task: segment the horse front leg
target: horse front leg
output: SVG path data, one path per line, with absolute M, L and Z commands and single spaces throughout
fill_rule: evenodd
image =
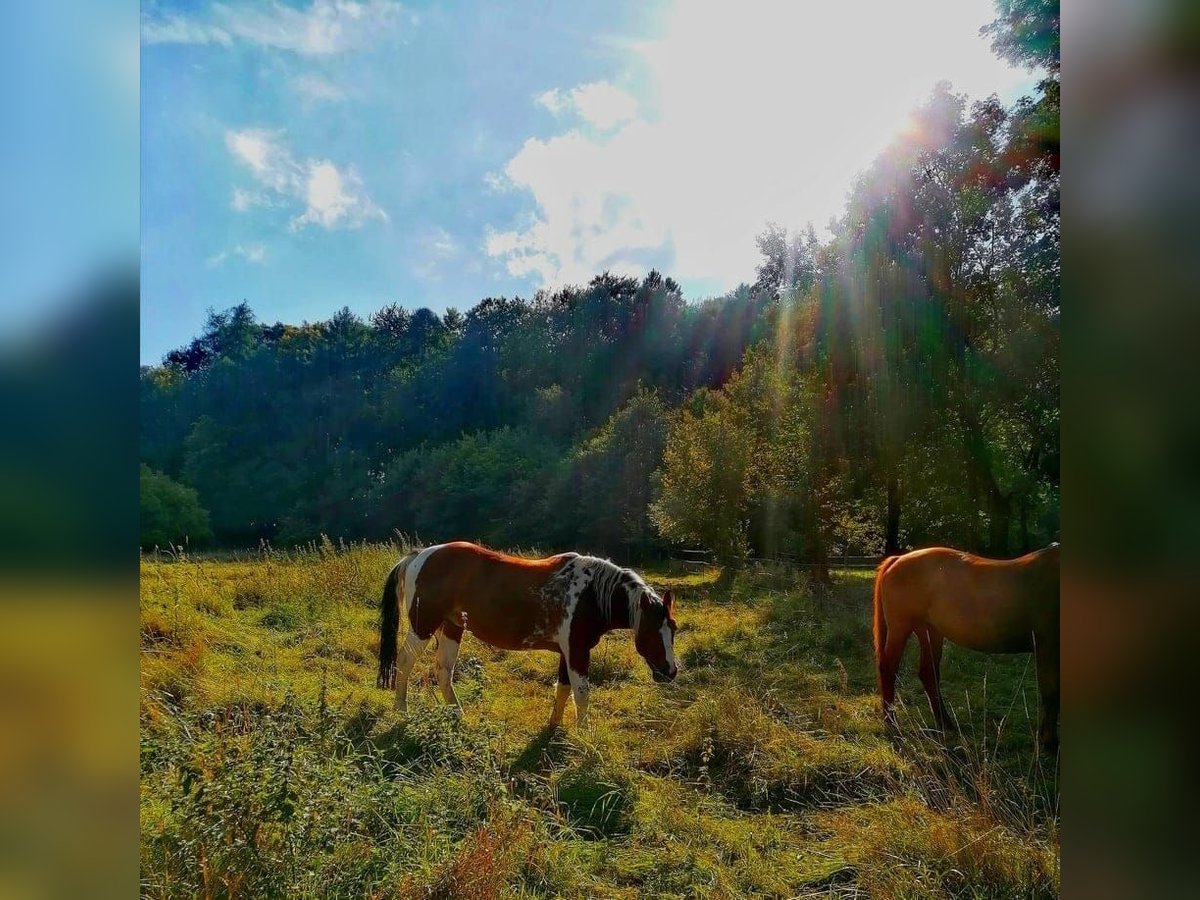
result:
M 568 698 L 572 690 L 570 678 L 565 654 L 560 654 L 560 658 L 555 697 L 549 724 L 552 728 L 561 725 Z
M 588 702 L 590 688 L 588 675 L 590 664 L 590 649 L 572 649 L 566 659 L 568 677 L 577 713 L 577 725 L 582 728 L 587 726 Z

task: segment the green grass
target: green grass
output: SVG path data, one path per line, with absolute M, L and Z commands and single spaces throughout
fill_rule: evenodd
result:
M 901 676 L 901 736 L 889 739 L 880 723 L 869 632 L 871 572 L 838 572 L 832 590 L 816 590 L 792 572 L 751 570 L 726 583 L 715 572 L 645 571 L 651 583 L 673 587 L 679 599 L 677 651 L 685 667 L 674 686 L 654 685 L 625 633 L 610 634 L 595 651 L 590 729 L 546 730 L 557 665 L 551 654 L 494 651 L 467 637 L 455 681 L 466 712 L 459 718 L 439 704 L 428 656 L 418 667 L 407 720 L 391 711 L 391 694 L 375 689 L 377 594 L 400 549 L 391 545 L 335 547 L 327 543 L 291 553 L 264 552 L 241 558 L 146 558 L 141 569 L 141 891 L 146 897 L 239 896 L 453 897 L 1056 896 L 1059 861 L 1057 776 L 1035 752 L 1037 686 L 1025 657 L 987 657 L 947 645 L 943 688 L 961 728 L 945 747 L 932 735 L 911 649 Z

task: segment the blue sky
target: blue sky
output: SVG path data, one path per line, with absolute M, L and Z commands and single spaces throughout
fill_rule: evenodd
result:
M 152 363 L 199 332 L 208 307 L 224 308 L 246 299 L 263 321 L 318 320 L 346 305 L 363 316 L 388 303 L 465 310 L 487 295 L 530 295 L 539 288 L 583 281 L 602 269 L 634 273 L 656 267 L 680 281 L 689 299 L 723 291 L 754 275 L 754 237 L 768 221 L 821 226 L 837 213 L 851 180 L 905 123 L 908 111 L 942 78 L 977 98 L 993 92 L 1010 101 L 1034 79 L 997 61 L 976 32 L 993 14 L 988 0 L 940 2 L 736 3 L 398 3 L 391 0 L 281 0 L 146 2 L 142 10 L 141 118 L 142 359 Z

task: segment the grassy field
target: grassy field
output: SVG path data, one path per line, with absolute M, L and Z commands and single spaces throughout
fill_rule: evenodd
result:
M 266 552 L 239 559 L 145 558 L 141 567 L 141 875 L 143 896 L 549 897 L 1056 896 L 1059 880 L 1057 777 L 1035 750 L 1037 694 L 1031 663 L 1026 657 L 985 657 L 947 645 L 943 687 L 961 728 L 946 748 L 925 731 L 928 715 L 911 647 L 901 674 L 901 737 L 885 736 L 878 712 L 869 628 L 872 572 L 839 572 L 832 590 L 815 590 L 795 573 L 751 569 L 727 584 L 713 571 L 644 570 L 652 585 L 673 587 L 679 599 L 677 653 L 684 667 L 675 685 L 655 686 L 624 632 L 608 635 L 593 655 L 591 725 L 546 731 L 556 667 L 552 654 L 493 651 L 467 636 L 455 678 L 465 715 L 441 707 L 428 654 L 418 667 L 406 721 L 391 710 L 392 695 L 374 688 L 378 594 L 399 547 L 324 545 L 293 553 Z

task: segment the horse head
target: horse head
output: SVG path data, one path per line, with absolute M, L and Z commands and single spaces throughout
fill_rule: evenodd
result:
M 673 648 L 677 625 L 673 615 L 674 599 L 669 589 L 660 597 L 647 587 L 638 600 L 638 612 L 635 627 L 635 647 L 647 664 L 656 683 L 671 682 L 676 678 L 678 671 Z

